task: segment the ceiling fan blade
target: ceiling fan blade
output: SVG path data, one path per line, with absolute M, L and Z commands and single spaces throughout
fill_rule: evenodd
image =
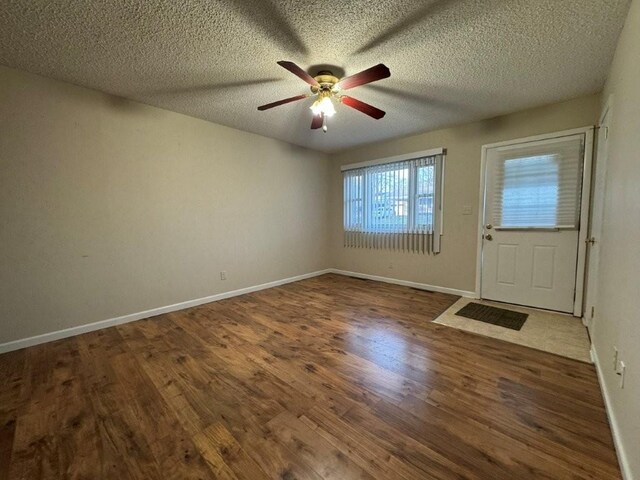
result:
M 292 97 L 267 104 L 258 107 L 258 110 L 262 111 L 295 101 L 307 98 L 310 95 L 297 95 L 299 96 Z
M 379 109 L 361 101 L 349 96 L 341 96 L 340 98 L 341 102 L 348 106 L 368 115 L 376 119 L 380 119 L 385 116 L 386 112 Z
M 319 86 L 319 83 L 310 75 L 300 67 L 293 62 L 285 61 L 277 61 L 278 64 L 292 73 L 296 75 L 309 84 L 313 86 Z
M 323 124 L 323 120 L 322 115 L 313 115 L 312 118 L 311 129 L 317 129 L 321 128 Z
M 340 80 L 337 85 L 340 89 L 345 90 L 373 82 L 390 77 L 390 70 L 382 63 Z

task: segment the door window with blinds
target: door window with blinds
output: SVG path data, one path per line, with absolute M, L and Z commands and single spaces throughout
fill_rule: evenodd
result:
M 403 159 L 393 161 L 383 160 L 361 164 L 343 166 L 345 246 L 352 247 L 382 248 L 424 253 L 436 253 L 440 251 L 441 191 L 444 151 L 439 149 L 425 154 L 414 154 Z
M 493 218 L 496 228 L 510 229 L 577 229 L 579 225 L 584 140 L 582 136 L 574 136 L 528 145 L 520 145 L 516 147 L 507 147 L 498 150 L 494 172 Z

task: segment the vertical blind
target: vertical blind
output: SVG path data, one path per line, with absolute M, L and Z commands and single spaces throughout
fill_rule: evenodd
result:
M 495 170 L 495 189 L 493 209 L 493 216 L 496 226 L 507 227 L 560 228 L 575 229 L 579 227 L 580 204 L 582 177 L 584 136 L 579 135 L 536 144 L 498 151 Z
M 441 208 L 440 191 L 442 164 L 442 154 L 408 160 L 352 169 L 343 171 L 344 197 L 344 246 L 351 247 L 383 248 L 409 251 L 418 253 L 439 252 L 440 247 L 439 226 Z

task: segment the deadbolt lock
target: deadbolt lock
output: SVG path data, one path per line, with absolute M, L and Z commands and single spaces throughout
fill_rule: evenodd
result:
M 491 229 L 493 228 L 492 224 L 488 224 L 484 227 L 487 229 Z

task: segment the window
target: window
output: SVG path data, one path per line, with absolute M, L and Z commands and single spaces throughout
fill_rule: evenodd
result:
M 558 165 L 557 158 L 551 155 L 529 157 L 509 159 L 504 162 L 504 181 L 502 193 L 502 201 L 501 224 L 512 226 L 553 226 L 557 225 L 558 189 Z
M 496 192 L 493 216 L 497 226 L 519 228 L 578 228 L 579 218 L 582 169 L 583 143 L 581 138 L 571 138 L 516 148 L 511 147 L 499 152 L 495 173 Z
M 436 251 L 439 246 L 440 192 L 439 186 L 443 162 L 443 153 L 386 163 L 382 161 L 369 164 L 343 167 L 344 183 L 344 223 L 345 237 L 349 246 L 362 246 L 388 248 L 400 248 L 412 250 Z M 420 238 L 403 239 L 403 236 L 428 236 L 427 242 Z M 433 236 L 439 237 L 434 245 Z

